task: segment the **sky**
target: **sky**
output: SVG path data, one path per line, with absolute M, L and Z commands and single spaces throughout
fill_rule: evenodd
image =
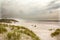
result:
M 1 4 L 0 5 L 2 5 L 2 7 L 0 6 L 1 11 L 0 16 L 3 18 L 17 18 L 30 19 L 37 20 L 35 19 L 39 20 L 43 19 L 41 20 L 46 19 L 58 19 L 58 15 L 60 10 L 60 0 L 1 0 L 3 1 L 0 0 Z

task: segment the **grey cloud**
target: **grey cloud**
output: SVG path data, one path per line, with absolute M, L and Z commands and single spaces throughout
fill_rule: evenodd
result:
M 28 7 L 27 3 L 25 6 L 25 4 L 21 4 L 21 3 L 17 5 L 17 3 L 11 1 L 11 4 L 10 2 L 8 3 L 9 2 L 4 3 L 3 7 L 2 8 L 2 18 L 28 18 L 35 19 L 33 18 L 38 19 L 40 18 L 43 19 L 46 17 L 49 17 L 46 15 L 50 13 L 48 11 L 56 8 L 56 10 L 59 6 L 60 8 L 59 2 L 58 5 L 54 3 L 56 2 L 54 1 L 50 3 L 54 5 L 47 6 L 43 8 L 39 8 L 38 6 L 34 5 L 33 7 L 32 3 L 30 8 L 30 4 Z M 52 14 L 53 14 L 53 13 L 52 12 Z
M 52 10 L 55 9 L 53 10 L 60 8 L 60 3 L 52 5 L 48 8 L 48 10 Z
M 47 5 L 49 6 L 53 4 L 56 4 L 54 3 L 58 0 L 53 0 Z
M 49 3 L 51 4 L 48 4 L 47 9 L 50 10 L 54 10 L 60 8 L 60 0 L 54 0 Z M 57 3 L 56 4 L 56 2 L 57 2 Z

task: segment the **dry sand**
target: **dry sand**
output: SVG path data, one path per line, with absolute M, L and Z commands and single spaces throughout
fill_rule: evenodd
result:
M 38 35 L 36 36 L 39 36 L 41 40 L 58 40 L 56 38 L 52 38 L 51 35 L 52 32 L 56 30 L 55 29 L 60 28 L 60 26 L 58 22 L 42 22 L 32 21 L 20 20 L 18 21 L 20 22 L 15 24 L 16 25 L 25 26 L 25 27 L 30 29 L 31 30 L 36 34 Z M 51 31 L 48 29 L 50 29 L 54 29 Z M 11 23 L 13 24 L 15 23 Z

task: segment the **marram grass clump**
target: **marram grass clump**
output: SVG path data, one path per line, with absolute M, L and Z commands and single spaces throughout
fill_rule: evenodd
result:
M 60 29 L 56 29 L 55 32 L 51 33 L 52 38 L 53 37 L 56 36 L 60 34 Z
M 38 36 L 32 31 L 27 28 L 26 28 L 23 26 L 18 26 L 5 24 L 0 24 L 0 34 L 5 34 L 6 33 L 5 39 L 3 40 L 23 40 L 25 37 L 25 40 L 40 40 Z M 7 30 L 7 28 L 8 28 L 8 29 Z

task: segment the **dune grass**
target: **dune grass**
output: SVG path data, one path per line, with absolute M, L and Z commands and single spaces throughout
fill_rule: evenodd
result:
M 60 34 L 60 29 L 56 29 L 55 32 L 51 33 L 52 38 L 53 37 L 56 36 Z
M 24 27 L 24 26 L 15 26 L 16 25 L 0 24 L 0 35 L 2 33 L 4 34 L 6 32 L 7 34 L 6 34 L 6 40 L 20 40 L 21 37 L 21 34 L 24 34 L 32 38 L 32 40 L 40 40 L 39 37 L 34 32 L 28 29 L 29 29 Z M 6 28 L 9 28 L 9 30 L 7 30 Z M 9 30 L 11 30 L 9 31 Z

